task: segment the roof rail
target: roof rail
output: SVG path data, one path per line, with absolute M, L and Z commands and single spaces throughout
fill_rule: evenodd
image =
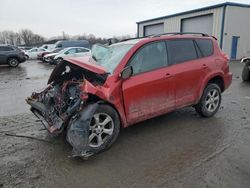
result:
M 151 36 L 153 37 L 151 38 L 158 37 L 165 35 L 188 35 L 192 34 L 204 36 L 208 37 L 209 35 L 204 33 L 194 32 L 171 32 L 173 33 L 169 32 L 171 33 L 164 33 Z
M 129 38 L 121 40 L 120 42 L 122 42 L 135 39 L 141 39 L 145 38 L 154 37 L 156 35 L 153 34 L 151 35 L 141 37 Z

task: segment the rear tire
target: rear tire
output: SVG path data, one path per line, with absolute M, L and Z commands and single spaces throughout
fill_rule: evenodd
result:
M 246 65 L 245 65 L 242 71 L 242 80 L 245 81 L 250 81 L 250 71 L 248 66 Z
M 221 91 L 220 87 L 217 84 L 211 83 L 210 82 L 204 90 L 201 98 L 198 104 L 196 106 L 195 104 L 195 109 L 198 114 L 203 117 L 210 117 L 214 115 L 218 110 L 220 106 L 221 102 Z
M 19 63 L 18 59 L 14 58 L 10 58 L 9 60 L 8 58 L 8 63 L 10 67 L 16 67 L 20 64 Z

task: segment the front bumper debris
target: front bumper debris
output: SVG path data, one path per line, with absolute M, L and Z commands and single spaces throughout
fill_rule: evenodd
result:
M 98 106 L 98 102 L 93 104 L 89 104 L 84 107 L 85 108 L 70 120 L 68 127 L 66 140 L 71 144 L 72 148 L 73 146 L 72 155 L 74 157 L 82 157 L 86 159 L 90 156 L 96 153 L 92 152 L 94 151 L 90 151 L 89 144 L 89 126 L 92 118 Z

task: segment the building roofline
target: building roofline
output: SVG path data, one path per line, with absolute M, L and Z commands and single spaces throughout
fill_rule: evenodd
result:
M 144 22 L 154 21 L 167 18 L 178 16 L 191 13 L 207 10 L 217 8 L 228 6 L 234 6 L 241 7 L 250 8 L 250 4 L 245 4 L 230 2 L 227 2 L 223 3 L 210 6 L 205 7 L 192 10 L 182 12 L 178 13 L 165 16 L 155 18 L 141 21 L 135 23 L 137 24 L 146 23 Z

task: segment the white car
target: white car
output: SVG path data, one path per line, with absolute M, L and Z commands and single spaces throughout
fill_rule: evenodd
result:
M 42 52 L 49 51 L 43 48 L 33 48 L 25 52 L 25 55 L 26 59 L 37 59 L 37 55 Z
M 51 51 L 55 48 L 55 44 L 45 44 L 40 47 L 48 50 Z
M 68 47 L 70 48 L 66 48 L 58 53 L 54 58 L 54 60 L 61 60 L 65 58 L 63 57 L 80 57 L 87 56 L 91 55 L 91 50 L 87 48 L 81 47 Z
M 44 55 L 43 60 L 44 61 L 48 63 L 53 63 L 54 59 L 54 57 L 63 51 L 65 50 L 63 49 L 62 49 L 58 52 L 51 53 Z
M 81 57 L 91 55 L 91 50 L 87 48 L 81 47 L 70 47 L 63 49 L 57 53 L 53 53 L 45 55 L 44 57 L 44 61 L 51 64 L 55 64 L 64 59 L 64 57 Z

